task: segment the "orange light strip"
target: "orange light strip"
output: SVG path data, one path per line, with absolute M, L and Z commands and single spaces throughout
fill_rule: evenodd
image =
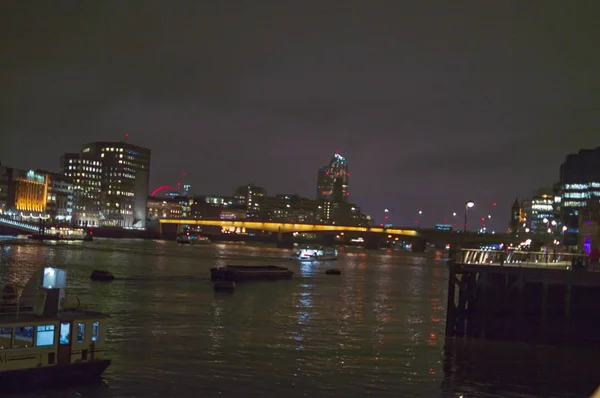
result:
M 394 235 L 419 236 L 418 232 L 413 230 L 393 229 L 387 229 L 376 227 L 362 227 L 334 225 L 306 224 L 279 223 L 269 222 L 233 221 L 209 220 L 164 219 L 160 219 L 160 224 L 179 224 L 213 226 L 229 227 L 244 228 L 258 230 L 265 230 L 273 232 L 289 232 L 338 231 L 361 232 L 385 233 Z

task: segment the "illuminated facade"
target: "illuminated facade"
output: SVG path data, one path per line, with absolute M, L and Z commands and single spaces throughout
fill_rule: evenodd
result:
M 161 218 L 182 218 L 184 215 L 183 207 L 178 200 L 166 199 L 161 199 L 153 197 L 149 197 L 148 200 L 147 211 L 147 215 L 148 219 L 153 220 L 157 220 Z
M 0 166 L 0 208 L 2 216 L 13 218 L 22 218 L 27 219 L 32 217 L 37 218 L 42 217 L 46 217 L 46 201 L 48 186 L 46 175 L 32 170 L 24 170 Z
M 17 173 L 15 180 L 16 184 L 15 197 L 15 208 L 18 212 L 27 213 L 34 213 L 43 214 L 46 210 L 47 184 L 45 175 L 36 173 L 32 170 L 27 171 L 17 170 L 13 170 Z
M 151 150 L 123 142 L 96 142 L 84 145 L 80 154 L 65 154 L 62 161 L 63 171 L 66 175 L 73 173 L 73 169 L 64 168 L 75 163 L 79 166 L 75 170 L 76 196 L 78 225 L 93 225 L 143 229 L 146 225 Z M 97 223 L 93 220 L 86 220 L 91 215 L 97 218 Z M 79 159 L 77 164 L 74 159 Z
M 560 219 L 560 207 L 561 199 L 556 187 L 554 188 L 543 188 L 537 191 L 535 195 L 531 198 L 522 202 L 521 225 L 519 229 L 524 232 L 529 232 L 539 234 L 545 234 L 549 233 L 556 234 L 559 230 L 562 234 L 562 223 Z
M 348 162 L 343 156 L 336 152 L 333 157 L 329 165 L 323 167 L 318 170 L 317 183 L 317 198 L 327 200 L 333 202 L 344 202 L 348 200 L 349 193 L 348 188 L 349 173 Z
M 582 149 L 576 154 L 572 154 L 568 155 L 560 168 L 561 208 L 561 218 L 566 228 L 564 235 L 564 244 L 570 246 L 578 245 L 579 220 L 582 209 L 592 200 L 600 199 L 600 147 L 593 149 Z
M 47 183 L 46 212 L 47 214 L 53 222 L 70 224 L 72 220 L 72 216 L 74 203 L 74 188 L 75 186 L 71 178 L 61 174 L 38 170 L 37 172 L 45 175 Z
M 66 153 L 61 156 L 61 173 L 73 182 L 73 197 L 72 224 L 77 226 L 88 227 L 94 227 L 99 226 L 100 210 L 100 200 L 102 173 L 101 157 L 88 152 L 83 153 Z

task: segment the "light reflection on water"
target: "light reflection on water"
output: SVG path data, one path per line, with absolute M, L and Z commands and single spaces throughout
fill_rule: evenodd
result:
M 234 396 L 259 397 L 333 396 L 340 397 L 403 397 L 456 396 L 464 392 L 469 397 L 512 396 L 511 387 L 531 397 L 540 389 L 540 380 L 553 388 L 544 389 L 546 396 L 584 396 L 589 389 L 585 369 L 599 369 L 594 359 L 583 359 L 575 353 L 562 354 L 561 360 L 581 364 L 579 371 L 567 373 L 578 382 L 556 385 L 556 370 L 552 367 L 551 350 L 541 354 L 504 346 L 502 350 L 451 345 L 444 358 L 444 309 L 447 272 L 444 264 L 433 259 L 385 250 L 361 253 L 354 249 L 344 250 L 339 262 L 301 263 L 287 260 L 292 251 L 242 245 L 179 246 L 171 242 L 100 240 L 92 243 L 45 245 L 39 241 L 0 246 L 0 273 L 3 281 L 24 285 L 35 267 L 46 264 L 67 267 L 70 290 L 93 308 L 110 313 L 112 317 L 107 327 L 108 345 L 113 362 L 105 377 L 108 387 L 88 387 L 29 396 L 60 397 Z M 285 264 L 295 272 L 293 280 L 273 283 L 239 284 L 234 294 L 216 294 L 208 282 L 209 268 L 217 265 L 254 263 Z M 92 269 L 108 269 L 124 279 L 109 284 L 93 283 L 88 278 Z M 341 268 L 343 275 L 325 275 L 325 270 L 331 267 Z

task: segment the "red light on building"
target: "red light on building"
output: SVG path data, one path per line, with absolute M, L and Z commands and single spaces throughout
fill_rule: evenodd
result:
M 325 175 L 329 175 L 329 174 L 328 170 L 325 174 Z
M 182 175 L 185 176 L 188 174 L 185 172 L 183 172 Z
M 485 220 L 484 216 L 483 218 L 482 216 L 481 221 L 484 222 Z
M 347 191 L 346 196 L 349 196 L 349 192 L 348 193 Z
M 346 176 L 349 177 L 350 175 L 350 173 L 346 173 Z
M 493 204 L 494 208 L 497 204 L 495 201 Z
M 384 225 L 385 224 L 380 224 L 380 227 L 383 227 Z
M 322 191 L 322 194 L 325 195 L 326 195 L 326 191 Z
M 129 136 L 128 132 L 127 134 L 126 132 L 125 137 L 128 138 Z

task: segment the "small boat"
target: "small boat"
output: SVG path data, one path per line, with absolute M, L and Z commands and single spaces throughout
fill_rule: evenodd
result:
M 90 276 L 90 279 L 97 281 L 101 281 L 106 282 L 114 281 L 115 277 L 114 276 L 111 272 L 103 270 L 93 270 Z
M 315 247 L 309 246 L 302 248 L 297 252 L 295 253 L 294 258 L 303 261 L 332 261 L 338 259 L 338 250 L 334 248 L 328 247 L 321 247 L 323 246 Z
M 183 235 L 179 235 L 177 239 L 177 243 L 182 244 L 209 244 L 212 242 L 207 237 L 196 235 L 192 235 L 187 234 Z
M 105 321 L 109 316 L 99 312 L 89 311 L 82 307 L 78 297 L 65 296 L 66 278 L 66 270 L 50 267 L 42 267 L 30 279 L 19 295 L 11 285 L 4 286 L 0 300 L 0 390 L 22 389 L 26 387 L 35 387 L 44 388 L 58 384 L 70 384 L 88 381 L 98 378 L 111 363 L 110 359 L 105 358 Z
M 291 279 L 294 273 L 285 267 L 271 265 L 259 266 L 249 266 L 229 265 L 225 267 L 210 268 L 211 278 L 212 281 L 231 281 L 236 282 L 247 281 L 270 280 L 287 279 Z

